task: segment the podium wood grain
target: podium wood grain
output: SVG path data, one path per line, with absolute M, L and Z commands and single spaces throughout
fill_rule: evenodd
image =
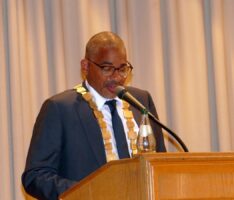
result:
M 135 158 L 110 162 L 83 180 L 60 196 L 60 200 L 146 200 L 152 200 L 156 199 L 165 200 L 174 200 L 217 199 L 221 200 L 228 199 L 234 199 L 234 153 L 154 153 L 152 154 L 142 154 Z

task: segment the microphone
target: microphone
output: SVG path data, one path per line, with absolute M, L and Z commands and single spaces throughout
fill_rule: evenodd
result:
M 147 111 L 148 112 L 145 106 L 143 105 L 134 97 L 122 86 L 118 86 L 115 88 L 115 92 L 117 96 L 121 99 L 125 100 L 126 101 L 142 112 L 145 111 Z
M 122 86 L 118 86 L 115 88 L 115 92 L 117 96 L 121 99 L 125 100 L 126 101 L 133 106 L 142 112 L 146 111 L 152 120 L 158 124 L 158 125 L 164 129 L 176 139 L 176 140 L 181 146 L 185 152 L 190 152 L 184 143 L 175 132 L 174 132 L 162 123 L 150 112 L 146 109 L 146 107 L 142 104 L 134 97 L 127 91 L 127 89 Z

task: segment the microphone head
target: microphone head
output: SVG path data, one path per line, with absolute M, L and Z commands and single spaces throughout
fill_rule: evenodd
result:
M 115 94 L 120 98 L 124 97 L 123 96 L 127 91 L 124 87 L 119 85 L 119 87 L 118 85 L 115 89 Z

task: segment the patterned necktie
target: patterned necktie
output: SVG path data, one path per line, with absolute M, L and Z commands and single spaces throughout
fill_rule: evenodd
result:
M 115 137 L 118 154 L 120 159 L 123 158 L 129 158 L 130 156 L 129 157 L 128 147 L 126 139 L 126 135 L 125 134 L 123 125 L 121 119 L 118 114 L 116 107 L 116 100 L 112 100 L 110 101 L 106 101 L 105 104 L 108 105 L 111 112 L 112 119 L 112 123 L 114 134 Z

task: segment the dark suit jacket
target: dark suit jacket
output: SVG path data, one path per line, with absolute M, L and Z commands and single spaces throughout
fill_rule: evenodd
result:
M 106 160 L 103 141 L 100 128 L 94 115 L 87 102 L 74 90 L 68 90 L 45 101 L 38 116 L 35 124 L 32 138 L 27 158 L 26 167 L 22 177 L 22 182 L 26 192 L 39 199 L 55 200 L 59 197 L 57 196 L 79 181 L 105 164 Z M 134 88 L 128 86 L 128 90 L 155 115 L 157 115 L 152 99 L 148 92 Z M 163 137 L 161 129 L 155 124 L 151 122 L 156 137 L 157 145 L 157 151 L 163 152 L 165 149 Z M 139 125 L 141 117 L 141 113 L 133 107 L 129 107 L 133 112 L 135 120 Z

